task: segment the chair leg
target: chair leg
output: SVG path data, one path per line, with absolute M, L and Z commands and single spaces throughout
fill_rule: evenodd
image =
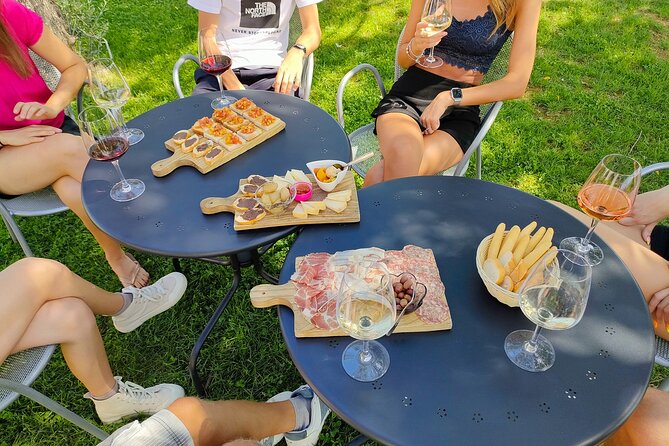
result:
M 482 176 L 482 162 L 481 149 L 481 145 L 479 145 L 476 150 L 477 156 L 477 162 L 476 166 L 477 170 L 477 179 L 481 180 Z
M 0 387 L 6 388 L 29 398 L 45 407 L 51 411 L 61 416 L 100 440 L 106 439 L 109 435 L 105 432 L 84 419 L 83 418 L 32 388 L 16 382 L 2 378 L 0 378 Z
M 33 253 L 27 242 L 20 229 L 13 218 L 12 214 L 8 211 L 6 207 L 0 203 L 0 214 L 14 242 L 19 243 L 26 257 L 33 257 Z
M 369 440 L 367 437 L 362 434 L 361 434 L 357 436 L 357 437 L 347 444 L 347 446 L 361 446 Z

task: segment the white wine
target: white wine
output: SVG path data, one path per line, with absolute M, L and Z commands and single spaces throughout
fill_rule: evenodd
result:
M 534 323 L 546 329 L 557 330 L 567 329 L 575 325 L 580 319 L 583 313 L 585 303 L 582 297 L 582 291 L 578 286 L 574 286 L 562 281 L 558 287 L 543 285 L 529 288 L 521 295 L 520 302 L 521 309 L 528 319 Z
M 124 88 L 112 88 L 114 89 L 99 90 L 94 92 L 94 99 L 97 105 L 103 108 L 119 108 L 127 102 L 130 96 L 129 90 Z
M 452 18 L 450 14 L 444 14 L 440 15 L 434 15 L 423 17 L 421 20 L 429 25 L 422 30 L 428 37 L 438 33 L 448 28 L 451 24 Z
M 344 297 L 340 303 L 338 310 L 338 319 L 341 328 L 354 338 L 364 340 L 372 340 L 380 337 L 387 333 L 394 323 L 395 308 L 389 299 L 369 291 L 352 292 L 351 295 Z

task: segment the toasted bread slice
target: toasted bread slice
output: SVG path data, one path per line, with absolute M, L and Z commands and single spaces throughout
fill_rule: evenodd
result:
M 221 158 L 227 153 L 222 147 L 218 146 L 214 146 L 212 149 L 205 154 L 204 159 L 209 165 L 213 164 Z
M 205 130 L 210 128 L 213 126 L 214 122 L 211 118 L 207 117 L 204 117 L 195 122 L 191 129 L 195 134 L 201 136 L 203 135 Z
M 230 108 L 239 113 L 242 114 L 248 110 L 255 107 L 255 105 L 250 99 L 243 97 L 234 103 L 230 105 Z
M 243 113 L 243 116 L 247 119 L 253 122 L 254 120 L 259 118 L 261 116 L 266 113 L 261 107 L 256 106 L 249 109 Z
M 280 125 L 280 120 L 276 117 L 268 113 L 265 113 L 258 118 L 251 121 L 259 127 L 264 130 L 270 130 Z
M 235 150 L 241 147 L 246 142 L 235 133 L 228 133 L 218 141 L 226 150 L 231 151 Z
M 240 115 L 236 115 L 231 117 L 223 123 L 226 127 L 233 131 L 236 131 L 240 129 L 240 128 L 248 123 L 248 121 L 241 116 Z
M 213 148 L 214 144 L 213 142 L 207 139 L 201 139 L 199 143 L 194 147 L 192 153 L 194 157 L 201 157 L 207 154 Z
M 188 137 L 181 146 L 183 152 L 187 153 L 192 152 L 193 148 L 199 143 L 200 139 L 197 135 L 193 135 L 189 137 Z
M 180 130 L 175 133 L 171 139 L 178 145 L 182 145 L 185 141 L 190 135 L 190 131 L 188 130 Z
M 247 225 L 252 224 L 262 219 L 266 215 L 266 211 L 260 207 L 249 209 L 242 213 L 235 215 L 235 222 L 240 224 Z
M 228 107 L 224 107 L 224 108 L 214 110 L 213 114 L 212 115 L 212 119 L 218 123 L 222 124 L 231 117 L 236 115 L 236 114 L 233 110 Z
M 258 186 L 254 184 L 248 183 L 240 185 L 239 191 L 245 196 L 248 197 L 254 197 L 258 189 Z

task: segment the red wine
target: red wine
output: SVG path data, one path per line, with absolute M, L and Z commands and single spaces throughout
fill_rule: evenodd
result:
M 228 70 L 231 66 L 231 61 L 230 57 L 223 55 L 212 55 L 201 60 L 200 63 L 201 68 L 208 73 L 214 75 L 219 75 L 223 73 Z
M 127 139 L 117 136 L 107 137 L 108 138 L 101 139 L 94 144 L 90 146 L 88 150 L 89 156 L 93 159 L 101 161 L 113 161 L 117 159 L 121 156 L 128 150 L 129 146 Z

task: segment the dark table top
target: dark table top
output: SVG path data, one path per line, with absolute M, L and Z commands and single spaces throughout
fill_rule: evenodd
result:
M 237 191 L 239 180 L 251 174 L 272 175 L 284 175 L 288 169 L 300 169 L 307 172 L 306 163 L 318 159 L 338 159 L 349 162 L 351 154 L 348 138 L 337 122 L 324 111 L 314 105 L 294 97 L 268 92 L 247 90 L 226 92 L 235 97 L 245 96 L 286 122 L 286 129 L 263 143 L 205 175 L 188 166 L 178 168 L 167 176 L 160 178 L 153 176 L 150 167 L 155 161 L 169 157 L 172 153 L 163 145 L 177 130 L 188 128 L 198 119 L 213 114 L 209 103 L 216 94 L 188 97 L 162 105 L 131 120 L 127 125 L 143 129 L 146 137 L 120 158 L 120 165 L 126 178 L 140 178 L 146 185 L 146 191 L 138 199 L 125 203 L 114 202 L 109 196 L 110 189 L 119 179 L 111 163 L 90 160 L 85 172 L 82 185 L 84 206 L 94 223 L 103 231 L 126 245 L 139 250 L 155 254 L 176 257 L 209 257 L 231 254 L 255 248 L 283 237 L 293 231 L 295 227 L 252 230 L 237 233 L 233 228 L 233 213 L 205 215 L 200 211 L 200 200 L 212 196 L 228 197 Z
M 574 329 L 542 332 L 555 345 L 556 361 L 552 368 L 542 373 L 529 373 L 515 366 L 505 355 L 503 341 L 512 330 L 535 328 L 519 309 L 507 307 L 488 294 L 475 268 L 475 254 L 479 242 L 501 222 L 523 226 L 533 220 L 555 229 L 555 243 L 567 236 L 585 234 L 586 228 L 572 217 L 544 201 L 520 191 L 491 183 L 464 178 L 423 177 L 396 180 L 359 191 L 362 220 L 359 224 L 334 227 L 307 227 L 300 233 L 285 262 L 280 282 L 286 282 L 294 270 L 295 257 L 313 252 L 342 250 L 374 246 L 386 249 L 400 249 L 409 243 L 434 250 L 453 319 L 453 330 L 429 333 L 397 334 L 379 340 L 390 351 L 390 371 L 376 383 L 360 383 L 348 377 L 340 364 L 341 354 L 352 338 L 294 338 L 292 311 L 282 306 L 279 312 L 282 331 L 290 353 L 302 376 L 337 414 L 362 433 L 385 444 L 414 446 L 433 445 L 507 445 L 536 444 L 561 446 L 595 444 L 612 433 L 631 413 L 645 393 L 653 363 L 654 345 L 651 321 L 641 291 L 621 261 L 599 238 L 597 242 L 604 250 L 605 260 L 593 270 L 592 290 L 584 317 Z

